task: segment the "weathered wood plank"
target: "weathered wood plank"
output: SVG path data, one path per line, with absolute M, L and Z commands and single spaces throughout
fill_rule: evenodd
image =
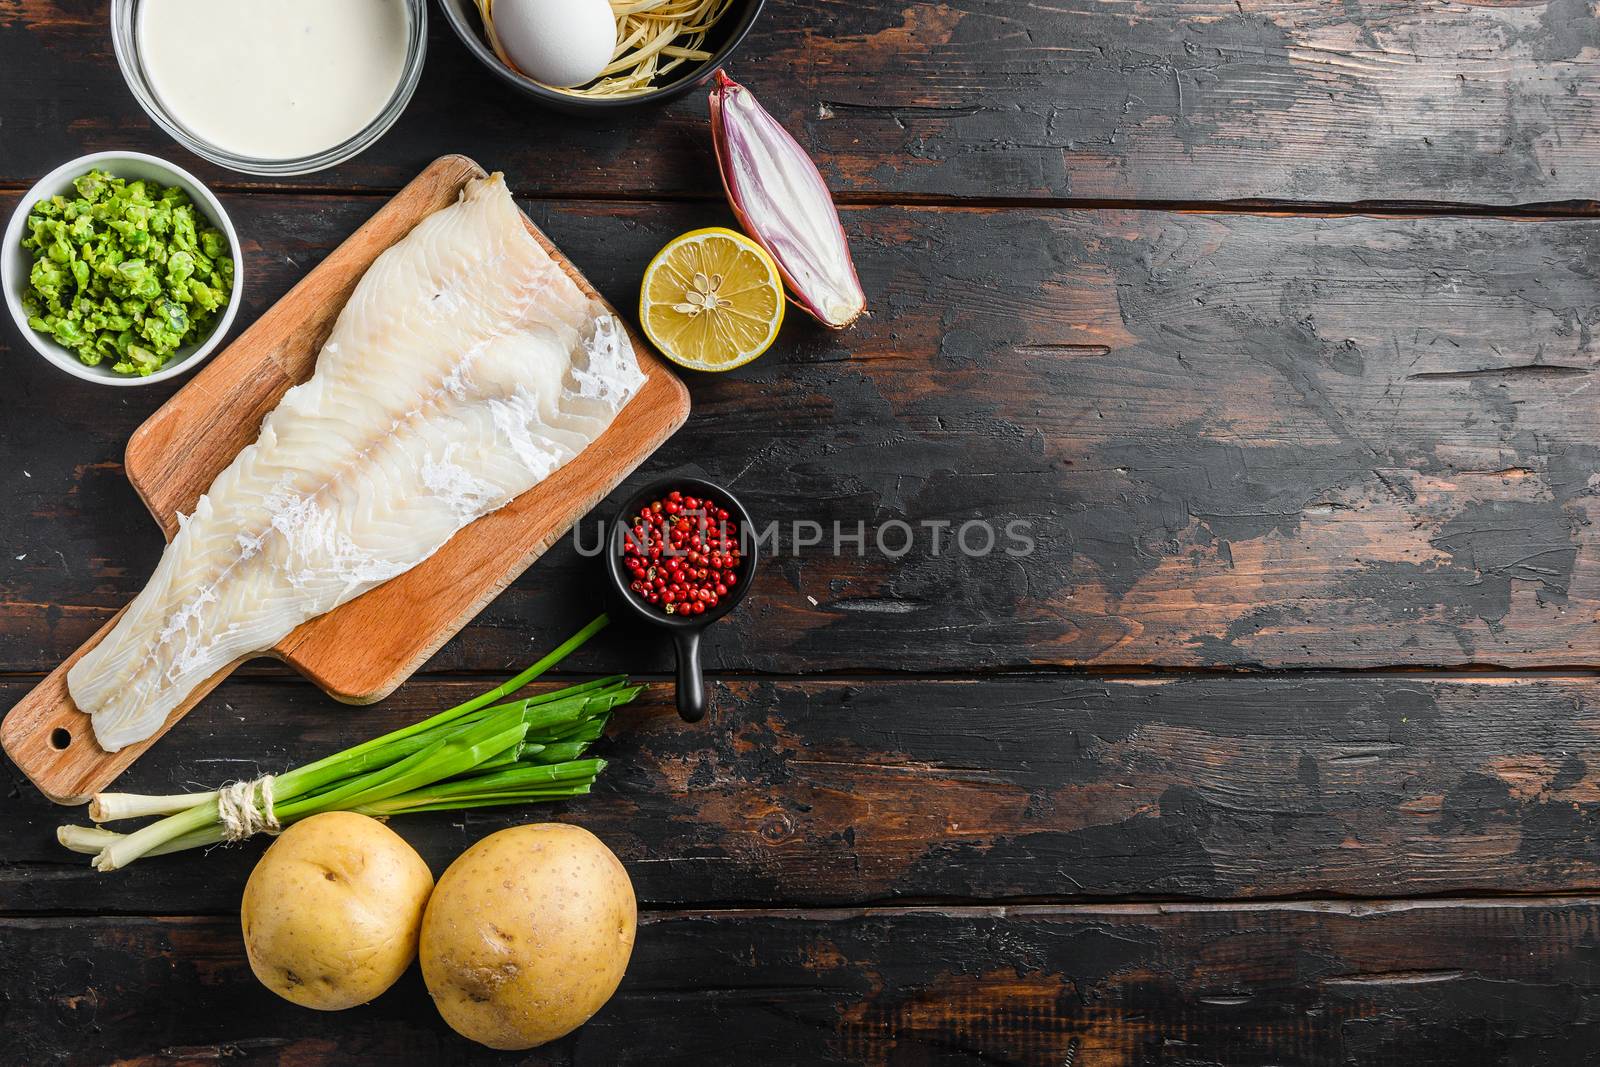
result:
M 1009 679 L 986 682 L 738 682 L 715 687 L 716 717 L 695 727 L 677 721 L 666 685 L 620 717 L 602 751 L 612 762 L 595 794 L 564 805 L 405 818 L 394 824 L 438 870 L 479 836 L 518 822 L 560 817 L 593 829 L 629 863 L 641 900 L 652 906 L 860 904 L 895 899 L 973 900 L 1426 895 L 1491 892 L 1593 892 L 1600 888 L 1600 688 L 1592 679 L 1452 680 L 1382 677 Z M 466 699 L 479 683 L 414 681 L 388 702 L 365 710 L 340 707 L 304 683 L 233 680 L 163 740 L 121 780 L 130 791 L 167 793 L 288 768 Z M 190 862 L 157 858 L 107 877 L 55 844 L 55 826 L 84 814 L 47 803 L 8 765 L 0 774 L 7 815 L 0 823 L 0 913 L 48 910 L 191 913 L 230 911 L 263 844 L 214 851 Z
M 904 196 L 1449 201 L 1494 205 L 1592 199 L 1600 135 L 1592 108 L 1600 83 L 1594 12 L 1581 0 L 1505 4 L 1378 2 L 1342 6 L 1318 0 L 1186 0 L 1141 4 L 1095 0 L 1064 6 L 1009 0 L 821 1 L 772 5 L 732 68 L 817 154 L 832 184 L 845 195 Z M 355 162 L 297 181 L 314 186 L 397 188 L 440 151 L 461 151 L 506 169 L 518 187 L 548 194 L 716 195 L 703 97 L 605 119 L 554 115 L 528 104 L 477 66 L 435 14 L 427 70 L 409 112 L 384 140 Z M 0 136 L 0 181 L 21 182 L 84 150 L 134 147 L 190 158 L 139 112 L 114 65 L 104 7 L 68 0 L 7 0 L 0 10 L 0 97 L 9 105 Z M 249 182 L 201 164 L 203 177 Z
M 0 988 L 29 991 L 3 1002 L 8 1047 L 16 1063 L 165 1065 L 244 1061 L 295 1065 L 700 1062 L 799 1064 L 1014 1063 L 1058 1066 L 1077 1042 L 1077 1063 L 1105 1067 L 1168 1063 L 1205 1067 L 1271 1064 L 1442 1067 L 1590 1063 L 1600 1039 L 1600 904 L 1577 901 L 1451 902 L 1355 909 L 1315 904 L 1259 908 L 1127 907 L 837 913 L 670 913 L 644 917 L 630 970 L 615 998 L 575 1035 L 521 1057 L 481 1050 L 450 1033 L 431 1007 L 416 967 L 375 1003 L 335 1014 L 297 1009 L 257 984 L 244 961 L 236 919 L 0 919 Z
M 1391 664 L 1571 665 L 1600 661 L 1600 547 L 1594 542 L 1600 396 L 1594 384 L 1598 223 L 1011 210 L 866 208 L 846 212 L 876 316 L 839 336 L 795 319 L 773 353 L 740 372 L 692 380 L 695 416 L 638 477 L 688 465 L 733 485 L 761 520 L 785 523 L 785 546 L 733 624 L 718 628 L 711 666 L 736 671 L 962 670 L 1044 664 L 1373 666 Z M 0 410 L 0 490 L 12 504 L 0 517 L 0 670 L 50 669 L 143 584 L 161 543 L 117 467 L 124 440 L 166 389 L 95 394 L 22 352 L 7 359 L 8 401 Z M 573 630 L 592 611 L 595 569 L 570 543 L 551 552 L 434 660 L 435 667 L 509 668 Z M 723 217 L 703 204 L 542 204 L 533 214 L 616 304 L 628 307 L 644 263 L 670 235 Z M 249 319 L 372 209 L 374 199 L 232 197 L 249 251 Z M 900 521 L 916 527 L 908 555 L 792 547 L 793 522 L 874 529 Z M 970 558 L 952 547 L 954 529 L 985 520 L 1001 531 L 990 555 Z M 1036 545 L 1029 556 L 1007 555 L 1009 522 L 1023 523 Z M 665 656 L 645 654 L 587 666 L 665 669 Z M 906 535 L 890 529 L 884 546 L 898 552 Z

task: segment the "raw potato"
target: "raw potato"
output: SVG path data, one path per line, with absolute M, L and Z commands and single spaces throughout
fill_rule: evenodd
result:
M 422 970 L 429 991 L 447 1023 L 465 1037 L 496 1049 L 525 1049 L 564 1036 L 589 1019 L 615 992 L 629 960 L 636 930 L 636 903 L 632 885 L 622 864 L 602 842 L 582 828 L 560 824 L 539 824 L 512 828 L 488 836 L 460 856 L 441 877 L 424 916 L 420 947 Z
M 270 990 L 299 1005 L 320 1010 L 339 1010 L 368 1002 L 393 985 L 415 957 L 421 919 L 434 883 L 427 865 L 403 839 L 379 821 L 353 812 L 326 812 L 293 825 L 275 841 L 255 867 L 245 887 L 241 916 L 245 945 L 253 972 Z

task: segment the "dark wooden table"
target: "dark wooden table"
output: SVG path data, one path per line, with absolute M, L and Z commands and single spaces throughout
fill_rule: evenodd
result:
M 845 524 L 1028 522 L 1032 555 L 934 553 L 928 525 L 903 559 L 806 549 L 774 561 L 708 652 L 718 710 L 698 727 L 677 722 L 665 684 L 621 718 L 605 748 L 613 763 L 595 796 L 548 810 L 408 818 L 400 828 L 438 871 L 469 842 L 512 822 L 549 816 L 589 826 L 628 864 L 643 909 L 636 953 L 620 993 L 587 1027 L 525 1062 L 862 1063 L 1212 1064 L 1515 1065 L 1600 1062 L 1600 543 L 1600 354 L 1592 332 L 1600 321 L 1600 26 L 1591 2 L 971 0 L 775 0 L 733 69 L 816 154 L 841 203 L 875 315 L 839 336 L 793 319 L 773 352 L 740 373 L 694 379 L 692 420 L 637 477 L 694 468 L 732 485 L 763 519 Z M 0 210 L 50 166 L 90 149 L 150 149 L 197 170 L 224 198 L 246 243 L 248 323 L 434 155 L 460 150 L 504 171 L 537 221 L 625 308 L 649 255 L 680 230 L 730 221 L 712 167 L 702 97 L 600 123 L 538 112 L 497 86 L 437 24 L 422 88 L 399 126 L 356 162 L 273 184 L 206 167 L 150 127 L 115 71 L 103 2 L 0 0 Z M 62 817 L 7 764 L 0 810 L 0 1055 L 8 1064 L 510 1063 L 449 1033 L 414 972 L 374 1004 L 334 1016 L 295 1009 L 256 984 L 244 963 L 235 909 L 258 845 L 99 876 L 52 841 Z M 162 544 L 119 467 L 128 433 L 173 390 L 95 391 L 47 367 L 8 335 L 0 409 L 0 702 L 9 705 L 142 587 Z M 276 769 L 409 720 L 528 662 L 595 611 L 593 566 L 567 544 L 549 553 L 388 702 L 350 710 L 266 664 L 229 682 L 125 777 L 128 788 L 157 791 Z M 666 650 L 640 634 L 610 631 L 570 667 L 665 677 Z

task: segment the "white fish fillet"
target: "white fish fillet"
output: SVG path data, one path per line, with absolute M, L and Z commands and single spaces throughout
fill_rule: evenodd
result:
M 459 202 L 431 216 L 372 264 L 343 309 L 308 381 L 288 391 L 263 423 L 259 436 L 215 480 L 170 543 L 150 581 L 105 639 L 69 670 L 68 688 L 79 709 L 91 714 L 97 741 L 109 752 L 152 736 L 196 686 L 239 658 L 269 649 L 296 627 L 424 561 L 464 525 L 507 503 L 577 455 L 603 432 L 644 381 L 625 331 L 609 313 L 586 297 L 530 235 L 501 178 L 470 182 Z

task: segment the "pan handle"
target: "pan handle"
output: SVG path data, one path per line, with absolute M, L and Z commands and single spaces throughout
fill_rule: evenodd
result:
M 693 723 L 700 721 L 707 711 L 707 700 L 700 660 L 701 628 L 674 630 L 677 664 L 676 687 L 676 702 L 678 711 L 684 722 Z

